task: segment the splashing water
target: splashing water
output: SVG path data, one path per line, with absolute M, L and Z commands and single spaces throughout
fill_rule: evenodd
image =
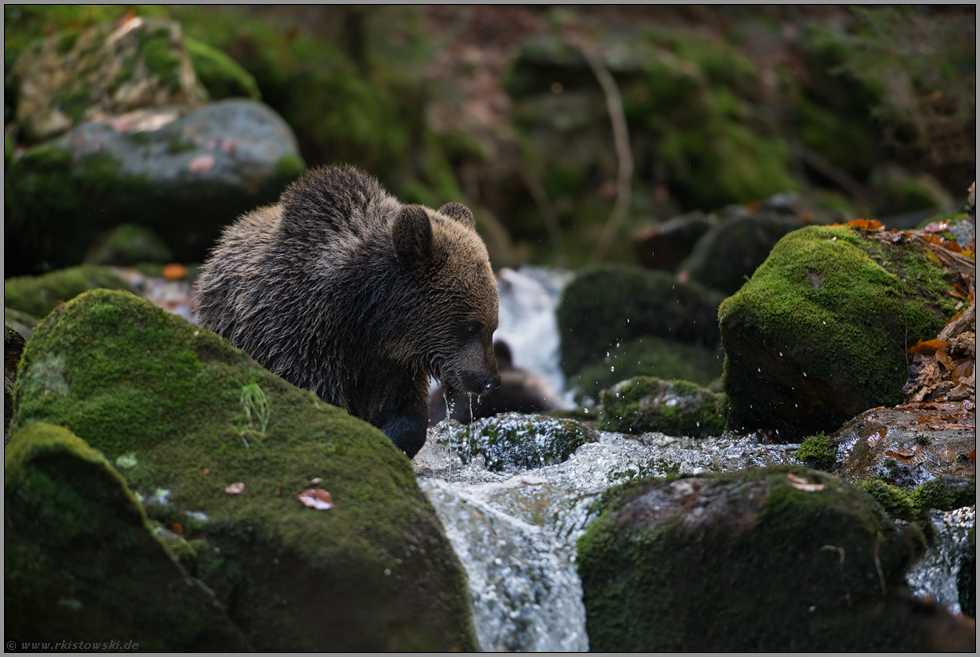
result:
M 976 522 L 976 505 L 949 511 L 932 511 L 931 520 L 935 530 L 936 544 L 906 573 L 906 581 L 912 591 L 918 596 L 931 595 L 954 614 L 961 613 L 957 583 L 961 559 L 965 555 L 968 548 L 967 538 L 970 528 L 974 527 Z

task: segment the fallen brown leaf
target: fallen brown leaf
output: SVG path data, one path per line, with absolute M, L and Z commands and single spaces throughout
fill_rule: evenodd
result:
M 298 499 L 305 505 L 318 510 L 324 510 L 333 508 L 334 504 L 330 493 L 322 489 L 309 489 L 298 495 Z
M 245 484 L 242 482 L 238 482 L 230 485 L 224 489 L 226 493 L 231 494 L 239 494 L 244 491 Z
M 787 476 L 792 486 L 797 489 L 807 492 L 817 492 L 821 491 L 826 487 L 822 484 L 811 484 L 805 479 L 794 475 L 788 472 Z

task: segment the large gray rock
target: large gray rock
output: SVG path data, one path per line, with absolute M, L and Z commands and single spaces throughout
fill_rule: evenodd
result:
M 178 261 L 202 261 L 223 226 L 248 209 L 275 201 L 285 186 L 305 169 L 292 130 L 272 109 L 252 100 L 232 99 L 191 110 L 181 107 L 145 110 L 80 125 L 54 141 L 30 149 L 8 170 L 5 235 L 8 241 L 7 253 L 13 256 L 6 269 L 8 275 L 79 264 L 99 232 L 124 222 L 137 222 L 154 230 L 171 246 Z

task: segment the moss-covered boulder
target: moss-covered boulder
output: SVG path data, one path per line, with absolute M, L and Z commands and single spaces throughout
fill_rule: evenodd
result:
M 711 227 L 717 223 L 717 216 L 707 215 L 700 211 L 695 211 L 674 218 L 654 226 L 642 226 L 635 231 L 633 239 L 634 254 L 638 263 L 650 269 L 660 269 L 672 271 L 691 253 L 697 243 Z
M 736 205 L 741 212 L 724 218 L 700 238 L 689 256 L 677 266 L 679 271 L 686 271 L 692 279 L 730 295 L 738 291 L 745 282 L 766 259 L 777 242 L 788 233 L 803 227 L 803 223 L 796 217 L 766 211 L 750 212 Z
M 11 74 L 17 85 L 16 120 L 30 141 L 35 142 L 49 139 L 82 122 L 141 108 L 189 104 L 206 100 L 206 93 L 195 77 L 193 66 L 184 46 L 181 24 L 158 18 L 140 17 L 124 22 L 106 21 L 84 31 L 66 30 L 27 47 L 12 65 Z
M 173 252 L 156 233 L 146 227 L 128 223 L 118 226 L 93 245 L 85 259 L 87 264 L 127 266 L 142 263 L 167 263 L 173 260 Z
M 195 39 L 187 38 L 184 42 L 198 79 L 207 91 L 209 98 L 213 101 L 236 97 L 261 100 L 261 93 L 255 78 L 224 52 Z
M 242 651 L 252 649 L 244 634 L 234 626 L 211 590 L 189 575 L 154 534 L 145 513 L 118 472 L 97 452 L 64 428 L 36 422 L 15 433 L 5 450 L 4 477 L 4 595 L 7 640 L 56 643 L 67 640 L 94 644 L 95 649 L 111 649 L 107 641 L 134 642 L 144 651 Z
M 256 650 L 280 651 L 473 650 L 474 642 L 465 575 L 427 499 L 417 487 L 409 460 L 378 430 L 274 376 L 224 339 L 128 293 L 95 289 L 56 309 L 41 325 L 25 351 L 15 392 L 15 420 L 22 427 L 41 420 L 65 426 L 117 465 L 131 490 L 144 503 L 148 516 L 170 529 L 179 523 L 188 547 L 177 552 L 188 570 L 212 588 Z M 315 487 L 331 493 L 333 509 L 307 507 L 297 496 Z
M 641 480 L 609 490 L 600 501 L 602 512 L 578 542 L 577 566 L 582 582 L 591 651 L 807 651 L 924 650 L 927 638 L 909 623 L 909 615 L 895 599 L 906 567 L 925 548 L 923 536 L 915 525 L 901 532 L 868 496 L 829 474 L 791 465 L 739 471 L 715 476 Z
M 34 330 L 39 323 L 38 319 L 28 314 L 18 310 L 4 306 L 4 324 L 15 330 L 18 333 L 26 340 L 33 336 Z
M 715 315 L 724 295 L 695 283 L 681 283 L 667 272 L 646 270 L 642 268 L 620 266 L 605 268 L 581 274 L 564 288 L 556 310 L 560 338 L 561 366 L 566 376 L 571 376 L 587 364 L 605 358 L 618 344 L 646 335 L 652 335 L 689 344 L 714 347 L 720 339 Z
M 596 360 L 583 368 L 568 380 L 568 387 L 577 389 L 582 396 L 597 400 L 601 390 L 611 387 L 620 381 L 637 376 L 653 376 L 663 379 L 682 379 L 703 386 L 707 386 L 720 378 L 723 372 L 723 356 L 719 350 L 713 350 L 647 335 L 621 344 L 609 350 L 609 356 Z
M 933 339 L 954 311 L 955 299 L 948 294 L 943 270 L 932 263 L 928 255 L 911 244 L 894 243 L 854 228 L 817 226 L 794 231 L 782 239 L 744 287 L 718 308 L 725 358 L 724 386 L 731 403 L 730 427 L 742 429 L 776 429 L 784 441 L 822 431 L 834 431 L 846 420 L 871 407 L 901 403 L 907 374 L 905 350 L 919 339 Z
M 48 273 L 41 276 L 24 276 L 7 279 L 4 284 L 4 300 L 5 306 L 41 319 L 61 302 L 69 301 L 85 291 L 98 288 L 121 290 L 127 290 L 131 287 L 121 278 L 107 268 L 94 265 L 84 265 Z
M 231 98 L 196 109 L 176 108 L 140 111 L 79 125 L 62 137 L 28 149 L 6 172 L 5 203 L 5 271 L 15 274 L 31 273 L 79 264 L 100 234 L 137 217 L 140 224 L 165 237 L 179 262 L 202 262 L 223 226 L 254 206 L 275 202 L 286 185 L 301 174 L 305 167 L 291 129 L 274 111 L 255 101 Z
M 582 444 L 599 441 L 594 431 L 574 420 L 516 413 L 502 413 L 493 417 L 478 420 L 466 426 L 444 426 L 436 439 L 439 444 L 447 445 L 459 455 L 462 462 L 466 464 L 478 457 L 482 458 L 487 469 L 493 471 L 511 471 L 521 468 L 536 468 L 566 461 Z
M 635 434 L 656 431 L 675 436 L 707 437 L 721 435 L 725 430 L 725 395 L 712 392 L 688 381 L 678 380 L 663 380 L 655 377 L 639 376 L 619 383 L 601 393 L 601 408 L 597 428 L 601 430 Z

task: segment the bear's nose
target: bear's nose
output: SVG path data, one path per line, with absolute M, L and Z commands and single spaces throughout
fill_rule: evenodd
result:
M 488 379 L 484 385 L 484 392 L 489 392 L 496 389 L 500 387 L 501 379 L 499 375 L 498 376 Z

